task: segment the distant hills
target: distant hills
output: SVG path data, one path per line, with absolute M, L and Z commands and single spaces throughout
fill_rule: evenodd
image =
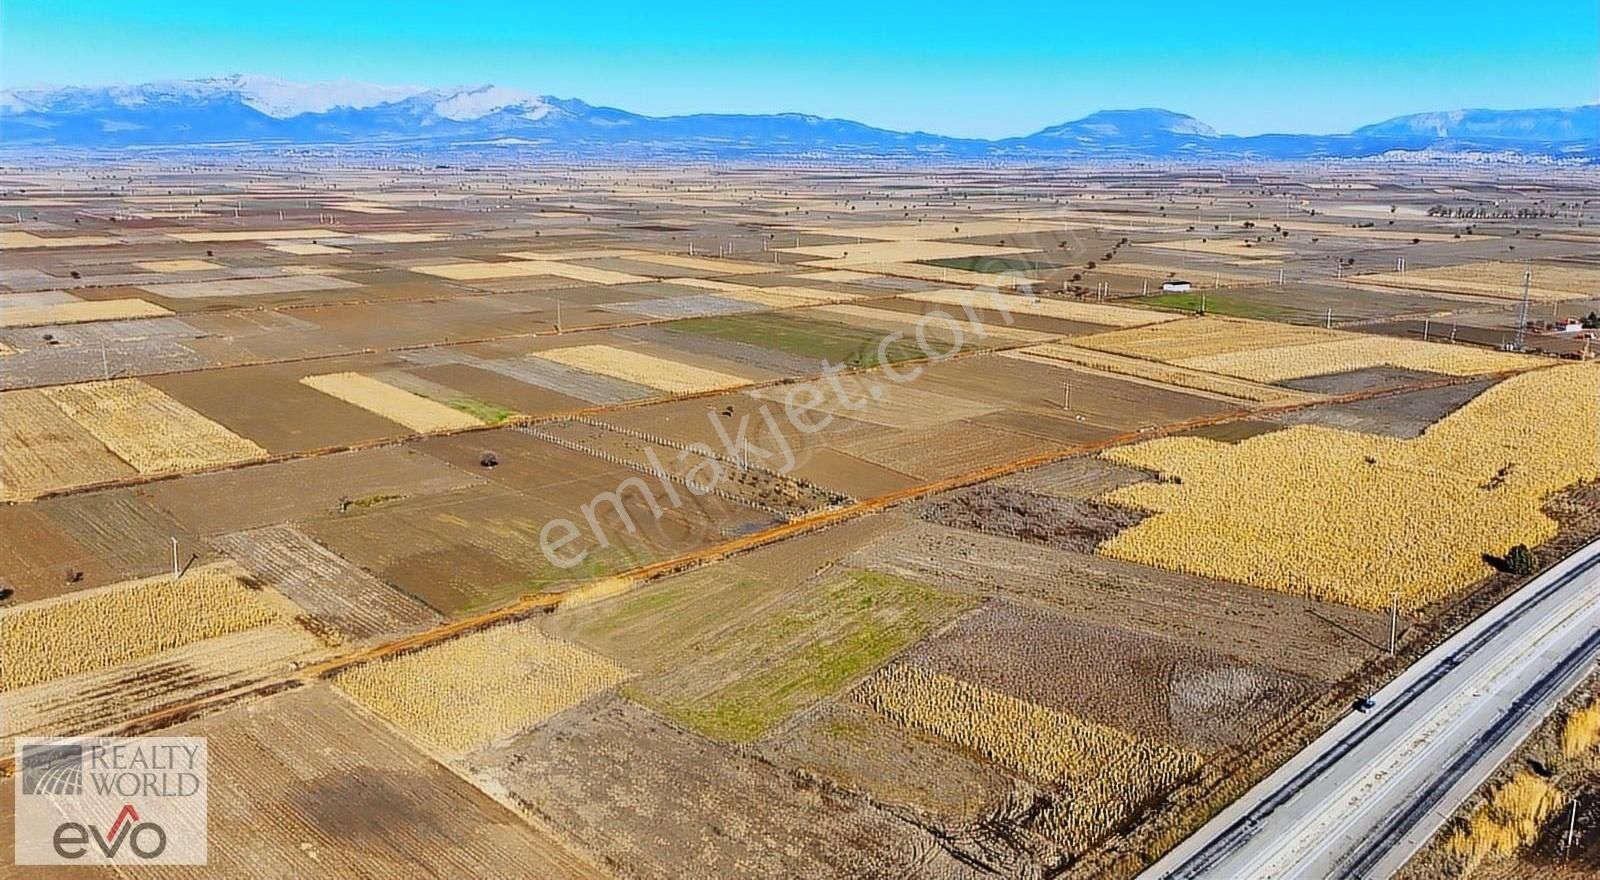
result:
M 490 85 L 450 88 L 387 86 L 349 81 L 301 83 L 260 76 L 234 76 L 122 86 L 0 90 L 0 144 L 8 148 L 263 147 L 319 147 L 430 150 L 475 147 L 586 155 L 825 156 L 991 158 L 1295 159 L 1372 157 L 1400 151 L 1439 154 L 1487 153 L 1585 161 L 1600 159 L 1600 105 L 1561 109 L 1450 111 L 1403 116 L 1359 128 L 1346 135 L 1273 134 L 1245 137 L 1223 135 L 1193 117 L 1162 109 L 1106 110 L 1022 137 L 988 140 L 882 129 L 847 120 L 800 114 L 706 114 L 654 117 Z

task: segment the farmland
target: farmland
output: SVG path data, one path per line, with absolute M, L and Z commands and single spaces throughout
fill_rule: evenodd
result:
M 1487 201 L 1590 203 L 1593 188 L 1565 174 L 1500 177 L 1462 168 L 1366 169 L 1335 187 L 1299 168 L 1219 173 L 1192 168 L 765 168 L 757 164 L 609 167 L 533 162 L 371 168 L 308 157 L 293 170 L 150 162 L 1 170 L 0 290 L 0 737 L 132 732 L 210 737 L 213 866 L 237 876 L 483 876 L 1128 877 L 1331 724 L 1406 662 L 1517 586 L 1512 547 L 1547 565 L 1600 532 L 1600 372 L 1566 321 L 1599 309 L 1591 217 L 1462 221 L 1426 212 L 1444 189 Z M 1438 858 L 1508 865 L 1499 852 L 1552 809 L 1537 784 L 1507 773 Z M 1589 756 L 1600 727 L 1590 706 L 1554 735 Z M 1521 273 L 1530 271 L 1532 306 L 1517 349 Z
M 271 623 L 282 610 L 247 593 L 237 577 L 224 570 L 207 568 L 174 579 L 157 578 L 118 585 L 97 591 L 5 610 L 0 622 L 4 635 L 5 688 L 12 689 L 78 673 L 95 671 L 177 646 Z
M 1594 442 L 1600 404 L 1586 391 L 1600 381 L 1600 371 L 1586 364 L 1532 372 L 1502 382 L 1411 441 L 1306 427 L 1260 435 L 1231 446 L 1200 438 L 1167 438 L 1106 453 L 1116 463 L 1155 470 L 1173 479 L 1135 484 L 1109 492 L 1105 499 L 1155 514 L 1100 547 L 1110 555 L 1375 609 L 1394 601 L 1413 611 L 1487 575 L 1486 559 L 1516 544 L 1535 546 L 1554 536 L 1556 524 L 1540 511 L 1545 496 L 1574 483 L 1600 478 L 1600 450 Z M 1257 479 L 1294 490 L 1281 494 L 1256 492 Z M 1526 427 L 1534 411 L 1547 414 L 1537 433 Z
M 445 751 L 461 752 L 526 727 L 621 682 L 627 675 L 622 669 L 569 644 L 549 639 L 526 625 L 511 624 L 457 639 L 440 646 L 354 668 L 334 679 L 337 687 L 426 744 Z

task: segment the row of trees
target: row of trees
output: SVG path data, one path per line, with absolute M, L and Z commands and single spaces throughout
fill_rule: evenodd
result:
M 1536 207 L 1496 208 L 1486 206 L 1452 207 L 1436 204 L 1428 209 L 1428 216 L 1433 217 L 1465 219 L 1537 219 L 1558 216 L 1558 212 Z

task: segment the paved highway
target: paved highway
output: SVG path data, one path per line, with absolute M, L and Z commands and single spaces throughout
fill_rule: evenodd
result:
M 1424 657 L 1372 697 L 1375 704 L 1367 713 L 1353 712 L 1148 870 L 1144 880 L 1160 878 L 1379 878 L 1392 876 L 1540 723 L 1556 703 L 1589 673 L 1600 656 L 1600 544 L 1598 540 L 1552 567 Z

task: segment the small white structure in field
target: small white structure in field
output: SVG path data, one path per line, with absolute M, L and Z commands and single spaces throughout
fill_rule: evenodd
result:
M 1166 292 L 1189 292 L 1192 288 L 1191 282 L 1184 280 L 1169 280 L 1162 283 L 1162 290 Z

